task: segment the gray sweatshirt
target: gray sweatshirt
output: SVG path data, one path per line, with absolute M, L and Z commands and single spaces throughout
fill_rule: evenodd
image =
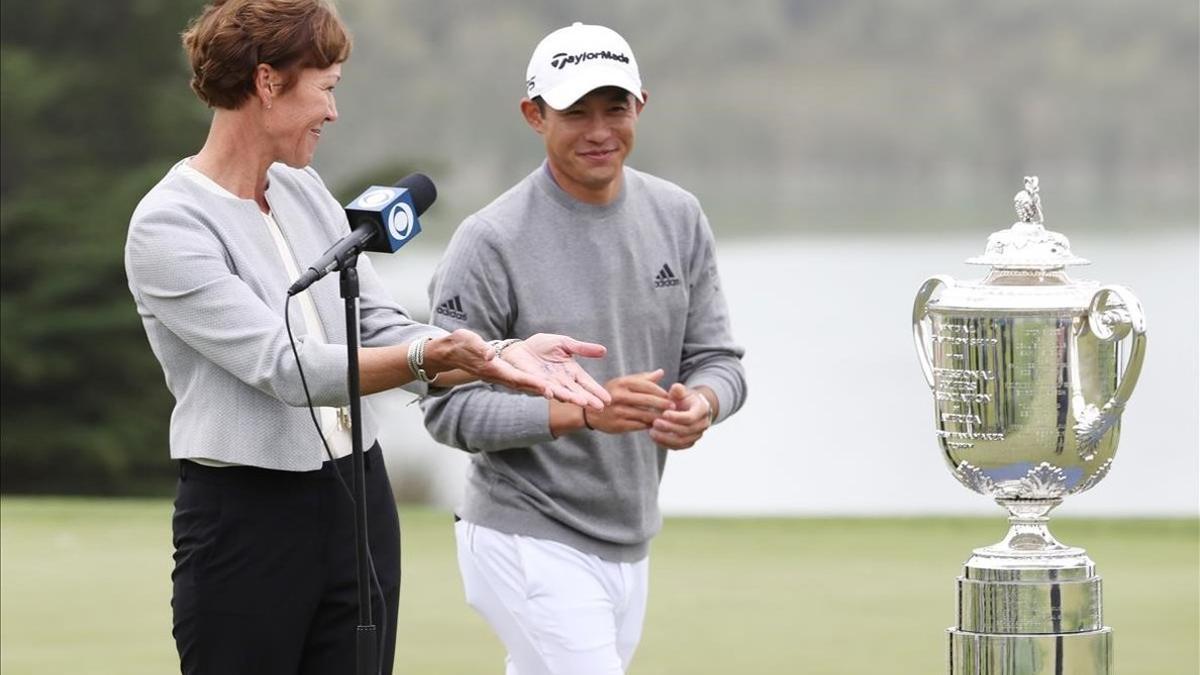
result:
M 582 359 L 582 366 L 600 383 L 617 376 L 664 368 L 662 387 L 678 381 L 692 387 L 706 385 L 718 395 L 721 420 L 739 409 L 747 395 L 740 347 L 734 343 L 717 270 L 712 232 L 695 196 L 664 180 L 626 167 L 621 195 L 611 204 L 599 206 L 578 202 L 558 187 L 544 165 L 466 221 L 457 230 L 430 286 L 434 325 L 449 330 L 466 327 L 488 336 L 523 337 L 539 332 L 558 333 L 607 345 L 609 354 L 601 360 Z M 644 431 L 615 435 L 582 429 L 554 440 L 549 429 L 549 403 L 545 400 L 476 382 L 423 399 L 426 425 L 436 440 L 473 453 L 465 497 L 458 513 L 465 519 L 500 531 L 558 541 L 609 560 L 634 561 L 646 556 L 649 542 L 662 526 L 656 498 L 667 454 Z

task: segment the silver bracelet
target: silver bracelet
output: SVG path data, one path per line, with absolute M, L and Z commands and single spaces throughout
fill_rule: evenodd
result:
M 502 352 L 512 346 L 522 341 L 522 339 L 512 338 L 510 339 L 501 339 L 489 341 L 488 344 L 495 350 L 497 359 L 501 356 Z
M 423 368 L 424 362 L 425 347 L 433 338 L 426 336 L 412 341 L 409 345 L 407 353 L 407 357 L 408 365 L 415 379 L 427 384 L 435 382 L 439 374 L 430 377 Z
M 715 423 L 715 411 L 707 396 L 704 395 L 698 391 L 693 392 L 702 399 L 706 405 L 708 422 L 710 427 Z

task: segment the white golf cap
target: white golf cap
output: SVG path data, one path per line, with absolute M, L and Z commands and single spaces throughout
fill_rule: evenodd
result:
M 577 22 L 548 34 L 535 48 L 527 69 L 527 96 L 532 99 L 539 96 L 555 110 L 565 109 L 591 91 L 604 86 L 615 86 L 627 90 L 643 103 L 642 85 L 636 61 L 629 45 L 619 34 L 607 27 Z

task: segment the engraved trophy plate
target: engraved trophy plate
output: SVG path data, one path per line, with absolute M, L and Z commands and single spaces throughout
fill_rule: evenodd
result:
M 1060 544 L 1047 530 L 1047 514 L 1067 496 L 1093 488 L 1110 470 L 1118 444 L 1121 413 L 1138 379 L 1145 350 L 1145 321 L 1138 299 L 1124 287 L 1070 280 L 1065 267 L 1089 263 L 1073 254 L 1066 236 L 1044 229 L 1037 177 L 1027 177 L 1014 202 L 1020 220 L 1008 229 L 990 235 L 984 255 L 966 261 L 991 267 L 984 279 L 962 282 L 943 276 L 930 277 L 918 291 L 913 307 L 913 332 L 922 371 L 934 397 L 934 434 L 950 471 L 966 487 L 996 500 L 1010 512 L 1010 530 L 1003 541 L 975 551 L 958 582 L 958 625 L 950 630 L 950 673 L 1002 675 L 1053 673 L 1108 673 L 1111 666 L 1111 630 L 1103 626 L 1100 580 L 1084 550 Z M 1123 359 L 1122 343 L 1129 344 Z

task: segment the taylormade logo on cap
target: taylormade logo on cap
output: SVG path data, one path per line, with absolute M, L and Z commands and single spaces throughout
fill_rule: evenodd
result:
M 577 64 L 587 60 L 599 58 L 612 60 L 627 64 L 629 63 L 629 58 L 623 54 L 617 54 L 607 51 L 600 52 L 589 52 L 570 55 L 561 52 L 553 56 L 551 60 L 551 66 L 561 70 L 568 65 Z
M 531 98 L 540 97 L 553 108 L 560 110 L 566 108 L 592 90 L 607 86 L 615 86 L 627 90 L 642 102 L 642 85 L 635 58 L 627 42 L 616 32 L 604 26 L 577 23 L 555 31 L 543 39 L 535 49 L 528 66 L 526 77 L 527 95 Z

